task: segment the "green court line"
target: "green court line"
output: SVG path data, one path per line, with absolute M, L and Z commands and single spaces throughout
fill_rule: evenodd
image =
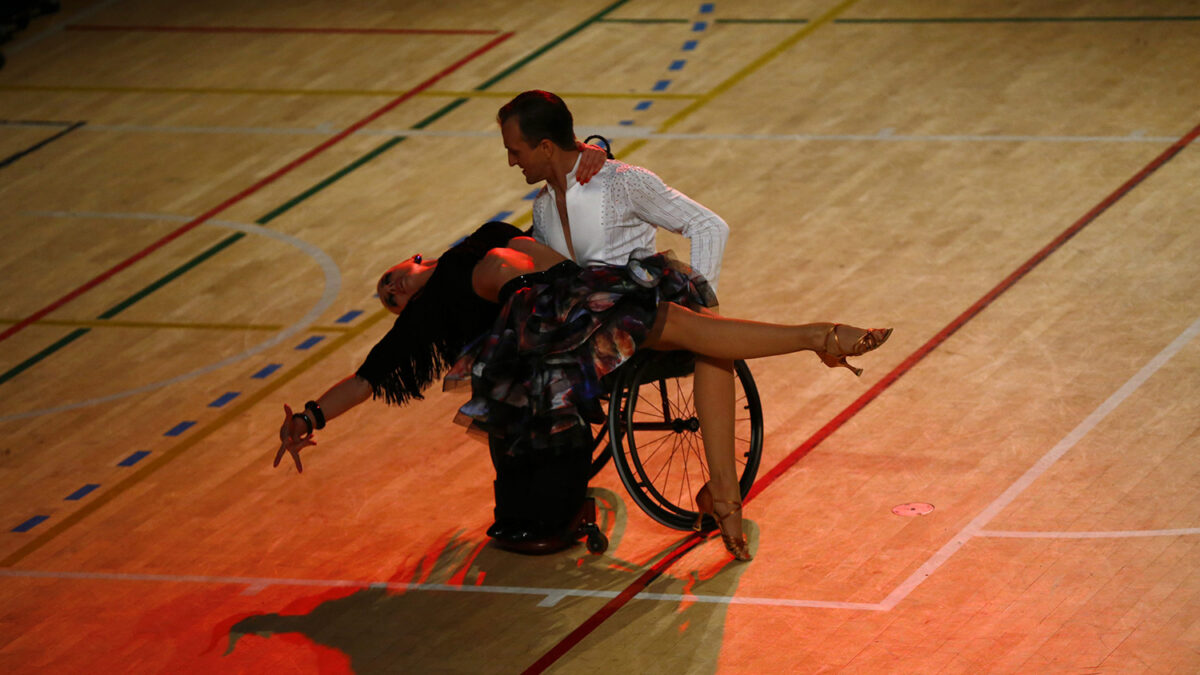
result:
M 239 232 L 229 236 L 139 291 L 99 315 L 97 319 L 106 319 L 111 318 L 201 263 L 218 253 L 245 236 L 244 233 Z
M 414 125 L 413 128 L 417 130 L 423 129 L 442 117 L 468 101 L 465 97 L 453 101 Z
M 571 37 L 593 24 L 599 22 L 608 14 L 627 2 L 629 0 L 618 0 L 596 14 L 542 46 L 500 73 L 474 89 L 479 90 L 487 89 L 497 82 L 505 78 Z
M 316 184 L 255 221 L 256 224 L 265 225 L 362 166 L 387 150 L 405 140 L 406 136 L 398 136 L 388 140 Z
M 799 18 L 717 18 L 714 23 L 723 24 L 801 24 L 808 23 L 809 19 Z
M 201 323 L 187 322 L 135 321 L 102 320 L 40 319 L 35 325 L 78 328 L 150 329 L 156 330 L 167 329 L 214 331 L 251 331 L 276 332 L 286 328 L 281 324 Z M 350 329 L 350 325 L 311 325 L 306 328 L 304 332 L 315 333 L 344 332 Z M 21 320 L 4 316 L 0 321 L 0 325 L 9 325 L 17 323 Z
M 690 22 L 690 19 L 680 18 L 627 18 L 615 17 L 613 18 L 605 18 L 599 20 L 605 23 L 645 24 L 685 24 Z
M 88 333 L 91 329 L 78 329 L 29 358 L 0 375 L 0 385 L 11 379 L 55 352 Z

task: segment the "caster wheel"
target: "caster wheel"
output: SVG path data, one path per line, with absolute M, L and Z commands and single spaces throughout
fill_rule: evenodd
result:
M 588 551 L 593 554 L 600 554 L 606 551 L 609 545 L 609 541 L 605 535 L 597 530 L 588 534 L 586 544 Z

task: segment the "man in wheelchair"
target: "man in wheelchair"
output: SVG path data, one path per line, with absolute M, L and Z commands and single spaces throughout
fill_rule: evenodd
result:
M 510 165 L 520 168 L 528 184 L 546 183 L 534 199 L 532 237 L 580 265 L 620 265 L 655 254 L 656 227 L 687 236 L 691 245 L 691 264 L 715 292 L 729 227 L 717 214 L 670 187 L 647 169 L 610 160 L 589 180 L 577 180 L 582 160 L 573 126 L 573 116 L 561 98 L 550 92 L 531 90 L 520 94 L 500 108 L 497 118 Z M 586 521 L 590 504 L 584 500 L 595 442 L 589 426 L 573 430 L 560 441 L 571 448 L 539 459 L 530 459 L 527 452 L 504 453 L 511 440 L 492 436 L 490 446 L 497 477 L 495 483 L 496 521 L 487 532 L 499 545 L 526 552 L 552 552 L 574 544 L 577 523 Z

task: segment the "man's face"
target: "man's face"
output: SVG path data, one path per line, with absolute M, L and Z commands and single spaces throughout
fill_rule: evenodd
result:
M 502 137 L 508 156 L 508 162 L 510 166 L 519 166 L 523 173 L 528 184 L 535 184 L 547 179 L 550 167 L 549 154 L 544 147 L 550 141 L 544 140 L 537 146 L 531 147 L 524 138 L 520 130 L 517 116 L 512 116 L 501 125 Z

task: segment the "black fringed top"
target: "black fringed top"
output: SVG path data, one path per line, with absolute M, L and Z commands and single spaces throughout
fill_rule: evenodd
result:
M 475 266 L 490 249 L 506 246 L 511 239 L 525 234 L 510 224 L 489 221 L 438 258 L 436 267 L 422 291 L 409 302 L 390 330 L 372 349 L 356 374 L 370 383 L 374 397 L 383 397 L 388 404 L 403 404 L 410 400 L 423 398 L 422 391 L 449 369 L 466 345 L 489 329 L 496 319 L 500 306 L 476 296 L 472 286 L 472 273 Z

